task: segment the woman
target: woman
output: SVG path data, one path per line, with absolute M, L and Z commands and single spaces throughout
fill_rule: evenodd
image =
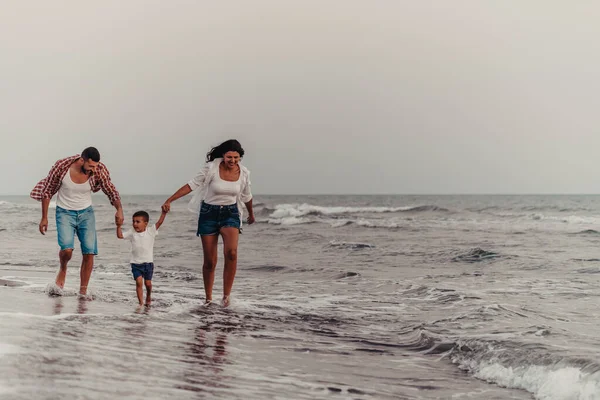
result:
M 238 240 L 241 229 L 242 213 L 242 202 L 250 213 L 247 220 L 248 224 L 254 223 L 255 219 L 252 206 L 252 196 L 250 188 L 249 170 L 239 164 L 245 152 L 237 140 L 228 140 L 210 150 L 207 154 L 207 161 L 203 169 L 191 180 L 174 193 L 161 207 L 165 212 L 169 212 L 171 203 L 195 190 L 195 194 L 190 203 L 190 210 L 199 214 L 197 235 L 201 237 L 204 257 L 203 266 L 203 277 L 206 296 L 205 305 L 212 303 L 212 292 L 217 261 L 217 246 L 219 233 L 223 237 L 225 263 L 223 276 L 224 284 L 222 306 L 227 307 L 230 302 L 230 295 L 236 273 Z

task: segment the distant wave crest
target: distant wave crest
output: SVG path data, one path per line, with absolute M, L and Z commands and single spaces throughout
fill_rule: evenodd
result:
M 337 206 L 319 206 L 304 203 L 304 204 L 277 204 L 274 209 L 270 209 L 271 213 L 269 217 L 278 219 L 291 217 L 316 216 L 331 216 L 345 214 L 379 213 L 414 212 L 425 212 L 430 211 L 447 212 L 447 209 L 433 205 L 426 205 L 402 207 L 371 207 L 367 206 L 363 207 Z

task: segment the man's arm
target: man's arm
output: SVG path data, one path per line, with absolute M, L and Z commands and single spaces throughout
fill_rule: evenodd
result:
M 107 168 L 103 164 L 103 167 L 98 173 L 97 179 L 101 189 L 105 193 L 116 210 L 115 217 L 115 224 L 118 226 L 122 225 L 124 221 L 123 209 L 122 208 L 120 196 L 116 188 L 112 182 L 110 178 L 110 174 Z
M 124 216 L 122 207 L 121 202 L 120 200 L 115 200 L 113 204 L 117 211 L 115 214 L 115 223 L 117 227 L 120 227 L 124 222 Z
M 121 239 L 123 239 L 124 238 L 121 225 L 118 225 L 116 229 L 116 233 L 118 238 Z
M 166 212 L 163 210 L 159 219 L 155 224 L 156 230 L 158 230 L 163 223 L 165 219 L 167 212 Z
M 39 225 L 39 229 L 41 234 L 45 235 L 46 232 L 48 227 L 48 212 L 50 200 L 50 198 L 44 198 L 41 200 L 42 208 L 42 218 Z

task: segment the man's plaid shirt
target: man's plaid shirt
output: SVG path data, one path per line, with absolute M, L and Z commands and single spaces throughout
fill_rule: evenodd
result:
M 48 176 L 36 184 L 30 194 L 31 198 L 40 201 L 43 199 L 51 199 L 58 191 L 66 174 L 73 163 L 81 158 L 80 154 L 57 161 L 50 170 Z M 93 175 L 89 179 L 90 185 L 93 192 L 97 192 L 101 190 L 107 195 L 112 205 L 121 199 L 115 187 L 110 180 L 110 175 L 108 170 L 104 164 L 99 163 Z

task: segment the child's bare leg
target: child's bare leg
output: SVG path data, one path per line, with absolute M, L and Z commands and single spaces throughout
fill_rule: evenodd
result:
M 141 305 L 143 305 L 143 278 L 144 277 L 140 276 L 135 280 L 136 284 L 136 291 L 140 306 Z
M 151 304 L 151 299 L 152 285 L 152 281 L 150 280 L 145 280 L 144 282 L 146 289 L 146 304 L 147 306 Z

